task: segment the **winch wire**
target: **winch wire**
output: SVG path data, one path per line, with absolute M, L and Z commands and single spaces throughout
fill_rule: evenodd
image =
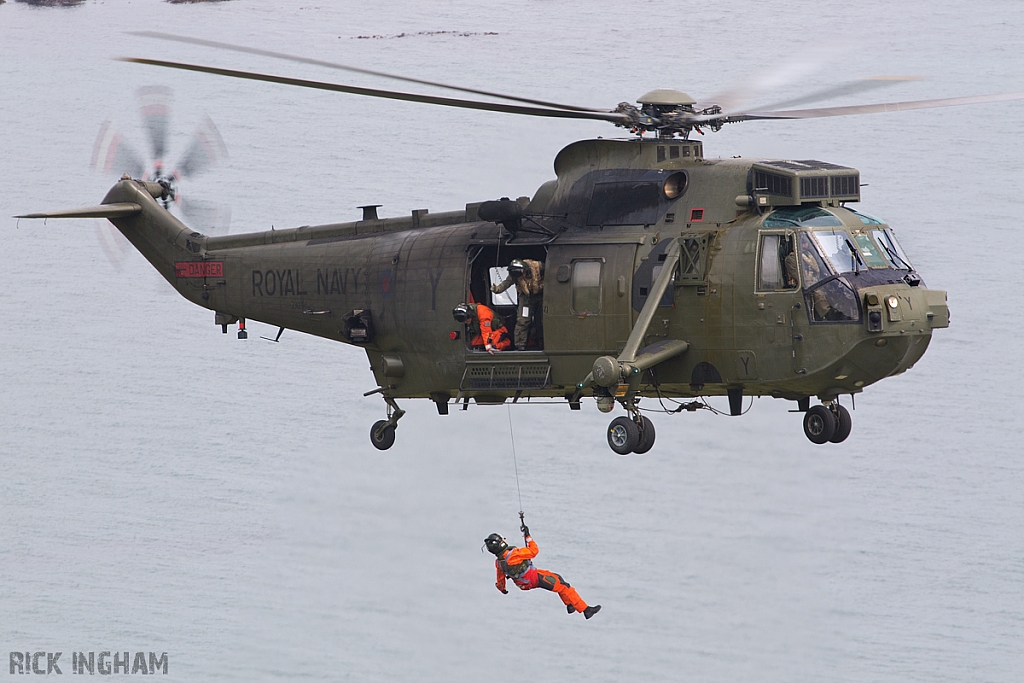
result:
M 522 519 L 523 509 L 520 485 L 519 480 L 513 429 L 510 405 L 506 403 L 511 441 L 514 466 L 520 509 L 520 516 Z

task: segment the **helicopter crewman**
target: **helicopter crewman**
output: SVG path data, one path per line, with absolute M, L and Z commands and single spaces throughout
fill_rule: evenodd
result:
M 456 321 L 467 325 L 471 348 L 482 348 L 493 355 L 497 351 L 501 351 L 509 349 L 511 345 L 507 330 L 500 317 L 495 315 L 491 309 L 483 304 L 469 303 L 461 303 L 453 309 L 453 316 Z
M 521 528 L 526 544 L 526 548 L 518 548 L 509 545 L 503 537 L 496 533 L 490 534 L 484 541 L 487 550 L 496 556 L 495 564 L 497 575 L 496 588 L 507 595 L 506 579 L 510 579 L 522 590 L 530 590 L 540 588 L 555 592 L 566 606 L 568 613 L 580 612 L 588 620 L 601 609 L 600 605 L 588 606 L 577 593 L 560 575 L 534 567 L 532 561 L 539 551 L 537 544 L 531 536 L 528 528 L 523 521 Z
M 801 267 L 805 289 L 812 287 L 830 274 L 822 261 L 816 250 L 811 243 L 810 238 L 806 233 L 801 233 L 799 238 L 801 262 Z M 826 320 L 832 310 L 831 304 L 821 288 L 811 290 L 812 309 L 815 320 Z
M 514 282 L 516 286 L 518 309 L 514 335 L 516 348 L 521 351 L 525 351 L 531 335 L 539 349 L 543 347 L 543 328 L 541 314 L 543 286 L 543 263 L 535 260 L 527 259 L 513 259 L 508 268 L 508 274 L 504 281 L 491 287 L 492 292 L 501 293 L 507 290 Z

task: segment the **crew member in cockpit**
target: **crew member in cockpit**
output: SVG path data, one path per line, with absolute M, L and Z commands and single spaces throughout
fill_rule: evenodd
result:
M 821 261 L 807 233 L 801 233 L 799 239 L 802 272 L 805 291 L 830 275 L 826 267 Z M 828 320 L 827 315 L 833 309 L 821 288 L 815 288 L 811 293 L 814 319 L 818 321 Z

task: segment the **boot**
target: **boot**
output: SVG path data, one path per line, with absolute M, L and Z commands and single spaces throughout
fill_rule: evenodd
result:
M 567 612 L 568 614 L 572 614 L 576 612 L 576 610 L 574 606 L 570 604 L 568 604 L 567 606 L 566 604 Z
M 590 606 L 584 609 L 584 614 L 585 618 L 589 620 L 589 619 L 601 609 L 601 605 L 596 605 L 594 606 Z

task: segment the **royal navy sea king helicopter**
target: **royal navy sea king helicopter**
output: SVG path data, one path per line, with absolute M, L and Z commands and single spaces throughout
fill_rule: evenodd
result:
M 618 454 L 650 451 L 656 437 L 652 421 L 641 413 L 640 399 L 654 399 L 666 413 L 707 407 L 707 396 L 727 396 L 731 415 L 742 414 L 744 396 L 768 396 L 793 401 L 804 414 L 803 432 L 814 443 L 843 442 L 851 432 L 851 415 L 838 399 L 911 368 L 927 349 L 933 330 L 950 324 L 945 291 L 927 288 L 888 224 L 850 206 L 861 200 L 861 177 L 854 168 L 813 160 L 713 159 L 690 134 L 741 121 L 822 117 L 1024 99 L 1024 93 L 813 109 L 748 110 L 727 95 L 700 103 L 680 91 L 659 89 L 605 111 L 480 91 L 222 43 L 150 33 L 155 37 L 289 59 L 504 99 L 505 103 L 414 94 L 134 57 L 126 61 L 224 76 L 378 97 L 534 116 L 605 120 L 634 133 L 629 139 L 586 139 L 566 146 L 554 160 L 555 179 L 542 184 L 533 196 L 470 203 L 455 211 L 380 218 L 374 205 L 364 206 L 360 221 L 210 237 L 189 228 L 164 208 L 169 185 L 123 176 L 97 207 L 24 216 L 108 218 L 183 297 L 212 311 L 223 331 L 237 323 L 239 338 L 246 338 L 245 321 L 253 320 L 362 347 L 370 365 L 388 416 L 371 426 L 370 440 L 379 450 L 391 447 L 402 415 L 398 399 L 429 398 L 442 416 L 455 404 L 555 399 L 578 411 L 584 398 L 593 398 L 602 412 L 625 409 L 607 428 L 608 444 Z M 542 336 L 525 349 L 492 354 L 471 346 L 466 327 L 453 319 L 452 309 L 465 302 L 485 303 L 513 324 L 516 301 L 490 291 L 514 259 L 543 263 Z M 885 84 L 862 81 L 814 93 L 801 103 Z

